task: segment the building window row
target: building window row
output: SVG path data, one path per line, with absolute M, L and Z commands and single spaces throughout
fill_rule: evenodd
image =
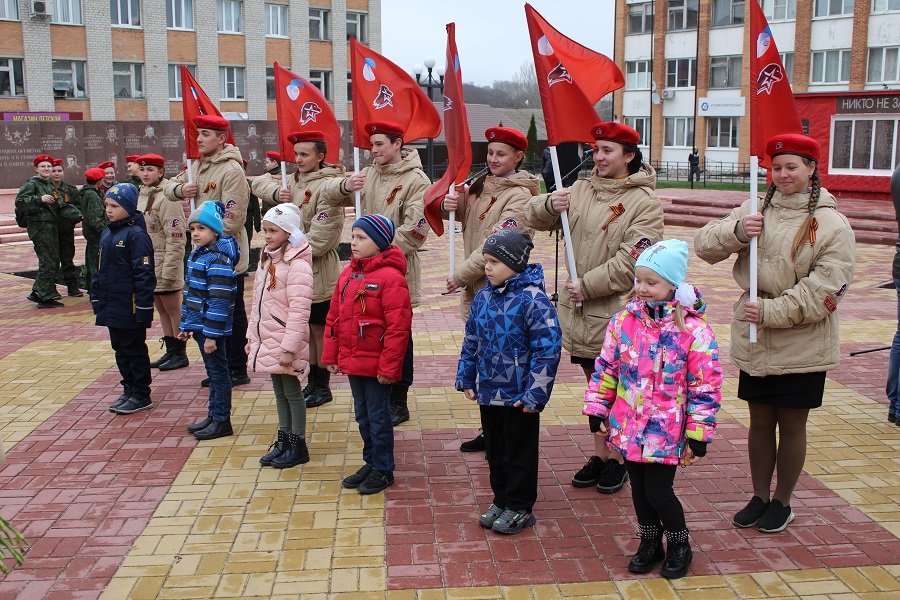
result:
M 854 0 L 815 0 L 814 17 L 821 17 L 847 15 L 853 15 L 854 11 Z
M 652 33 L 653 29 L 654 13 L 653 2 L 645 2 L 647 3 L 633 4 L 628 5 L 627 30 L 627 34 L 637 34 Z
M 897 11 L 900 11 L 900 0 L 873 0 L 872 7 L 872 13 L 874 14 Z
M 140 0 L 110 0 L 110 6 L 111 24 L 115 26 L 141 27 L 141 15 Z

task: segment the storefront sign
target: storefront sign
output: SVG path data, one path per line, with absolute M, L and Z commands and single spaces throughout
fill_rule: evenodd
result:
M 741 97 L 714 98 L 700 97 L 698 101 L 698 115 L 708 117 L 728 117 L 732 116 L 737 117 L 744 116 L 745 112 L 745 99 Z
M 76 120 L 79 121 L 83 119 L 83 112 L 3 112 L 3 121 L 24 122 L 52 122 Z
M 882 95 L 865 96 L 863 95 L 855 96 L 838 96 L 836 99 L 836 113 L 841 114 L 887 114 L 900 113 L 900 94 L 888 94 Z

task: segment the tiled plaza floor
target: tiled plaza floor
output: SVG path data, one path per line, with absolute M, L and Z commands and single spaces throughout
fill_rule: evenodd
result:
M 154 376 L 152 411 L 117 417 L 105 409 L 117 391 L 118 376 L 104 329 L 94 327 L 87 298 L 65 299 L 66 309 L 40 312 L 24 300 L 31 281 L 0 274 L 0 431 L 9 455 L 0 475 L 0 513 L 24 531 L 31 544 L 25 564 L 0 581 L 0 600 L 54 598 L 453 598 L 551 599 L 556 598 L 900 598 L 900 427 L 887 423 L 884 390 L 887 352 L 848 357 L 850 351 L 889 345 L 896 327 L 895 293 L 878 287 L 889 277 L 892 247 L 859 245 L 856 278 L 840 308 L 842 366 L 829 374 L 824 407 L 811 415 L 807 463 L 792 505 L 798 517 L 784 533 L 773 535 L 733 529 L 729 519 L 751 494 L 746 451 L 747 409 L 736 397 L 736 372 L 727 355 L 731 306 L 737 295 L 729 262 L 710 267 L 693 257 L 689 277 L 708 298 L 727 376 L 716 439 L 705 462 L 680 472 L 675 484 L 686 511 L 696 551 L 689 577 L 673 582 L 628 573 L 625 565 L 638 543 L 628 488 L 612 496 L 570 486 L 571 475 L 582 465 L 592 442 L 580 411 L 584 380 L 565 357 L 551 403 L 543 414 L 537 527 L 516 537 L 501 537 L 477 526 L 477 515 L 491 500 L 483 455 L 457 452 L 478 426 L 478 409 L 452 389 L 462 327 L 455 297 L 440 296 L 447 263 L 447 238 L 430 238 L 422 255 L 426 303 L 414 313 L 416 380 L 409 399 L 414 418 L 396 430 L 397 483 L 384 494 L 362 497 L 339 482 L 362 463 L 346 378 L 335 377 L 336 401 L 308 412 L 308 437 L 312 457 L 308 465 L 279 471 L 258 466 L 278 424 L 268 377 L 234 389 L 234 437 L 198 443 L 183 428 L 205 414 L 206 393 L 198 386 L 204 372 L 193 347 L 191 368 Z M 33 269 L 31 248 L 0 245 L 2 271 Z M 555 273 L 552 237 L 538 233 L 533 259 L 544 264 L 552 293 Z M 694 230 L 669 226 L 665 235 L 692 241 Z

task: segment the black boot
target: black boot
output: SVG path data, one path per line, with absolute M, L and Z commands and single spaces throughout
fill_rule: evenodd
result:
M 233 435 L 233 430 L 229 419 L 225 421 L 212 421 L 208 426 L 201 430 L 194 432 L 194 436 L 199 440 L 210 440 Z
M 190 433 L 194 433 L 203 430 L 209 426 L 213 421 L 212 417 L 208 416 L 200 421 L 196 423 L 187 426 L 187 431 Z
M 628 570 L 633 573 L 646 573 L 652 570 L 659 561 L 663 560 L 665 553 L 662 543 L 662 528 L 658 525 L 640 525 L 641 542 L 637 551 L 631 559 L 628 565 Z
M 173 338 L 173 345 L 172 352 L 168 360 L 167 360 L 159 366 L 160 371 L 168 371 L 188 367 L 189 365 L 189 361 L 186 350 L 186 341 Z
M 67 295 L 70 297 L 82 297 L 83 293 L 78 286 L 77 283 L 67 283 Z
M 309 462 L 310 458 L 305 439 L 296 434 L 290 433 L 288 439 L 284 452 L 272 461 L 271 466 L 278 469 L 292 467 Z
M 312 408 L 320 406 L 333 400 L 332 392 L 329 387 L 330 381 L 330 373 L 324 368 L 316 366 L 318 372 L 314 389 L 310 395 L 306 400 L 306 404 L 307 408 Z
M 665 531 L 668 543 L 665 559 L 661 573 L 662 577 L 671 579 L 680 578 L 687 574 L 688 569 L 692 559 L 692 551 L 688 539 L 688 529 L 678 532 Z
M 318 365 L 309 364 L 308 383 L 302 390 L 304 401 L 308 401 L 308 400 L 315 388 L 318 377 L 318 373 L 319 369 Z
M 392 385 L 390 407 L 392 425 L 395 427 L 404 422 L 409 421 L 410 417 L 407 403 L 408 401 L 408 387 L 403 385 Z
M 169 336 L 165 336 L 160 339 L 160 347 L 165 346 L 165 353 L 156 360 L 150 363 L 150 368 L 158 368 L 172 357 L 174 345 L 176 338 Z
M 271 466 L 272 462 L 283 454 L 286 450 L 288 439 L 288 433 L 279 429 L 277 433 L 277 439 L 269 448 L 269 452 L 260 458 L 260 464 L 264 466 Z

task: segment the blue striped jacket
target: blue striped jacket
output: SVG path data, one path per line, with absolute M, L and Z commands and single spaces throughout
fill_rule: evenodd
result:
M 234 267 L 240 256 L 240 251 L 236 240 L 230 236 L 223 236 L 211 245 L 195 248 L 188 259 L 180 328 L 184 332 L 200 332 L 207 338 L 219 339 L 227 337 L 232 333 L 233 313 L 237 290 Z

